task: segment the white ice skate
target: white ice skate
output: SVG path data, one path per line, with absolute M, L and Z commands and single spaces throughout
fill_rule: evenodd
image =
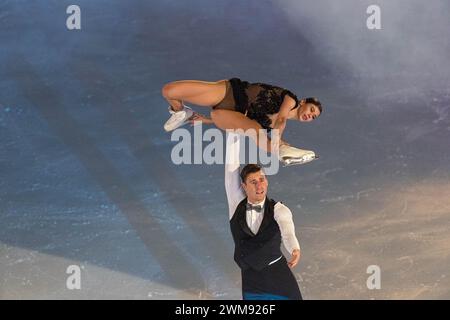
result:
M 187 121 L 193 114 L 193 110 L 187 106 L 183 105 L 183 109 L 179 111 L 174 111 L 169 105 L 169 112 L 171 116 L 166 122 L 164 125 L 164 129 L 168 132 L 180 127 L 187 123 Z
M 300 149 L 287 145 L 281 145 L 279 149 L 279 157 L 280 161 L 284 166 L 288 166 L 308 163 L 318 158 L 319 158 L 313 151 Z

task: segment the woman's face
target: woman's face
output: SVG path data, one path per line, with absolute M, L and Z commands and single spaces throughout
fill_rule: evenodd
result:
M 311 103 L 304 103 L 298 108 L 298 112 L 297 117 L 300 122 L 309 122 L 316 119 L 320 114 L 320 112 L 319 108 L 315 105 Z

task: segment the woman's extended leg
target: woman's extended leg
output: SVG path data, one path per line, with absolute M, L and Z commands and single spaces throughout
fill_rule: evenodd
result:
M 163 86 L 162 90 L 162 94 L 174 111 L 179 111 L 183 109 L 183 102 L 185 102 L 201 106 L 211 107 L 219 103 L 226 95 L 226 80 L 222 80 L 215 82 L 210 82 L 194 80 L 183 80 L 171 82 Z
M 242 129 L 243 131 L 247 131 L 247 135 L 251 136 L 255 141 L 259 148 L 261 148 L 267 152 L 271 152 L 271 140 L 267 136 L 265 130 L 259 130 L 263 128 L 258 122 L 247 117 L 243 114 L 239 112 L 229 110 L 217 109 L 212 111 L 211 112 L 211 118 L 215 125 L 219 128 L 224 130 L 229 129 Z M 259 136 L 262 134 L 263 136 Z M 263 138 L 265 135 L 265 139 Z

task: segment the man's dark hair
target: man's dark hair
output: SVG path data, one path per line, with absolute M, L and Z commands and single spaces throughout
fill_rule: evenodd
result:
M 322 107 L 321 103 L 317 98 L 313 97 L 309 97 L 305 99 L 305 103 L 309 103 L 313 104 L 320 110 L 320 114 L 322 114 Z
M 258 172 L 263 169 L 260 166 L 256 164 L 248 164 L 244 166 L 240 173 L 240 176 L 243 183 L 245 183 L 245 181 L 248 175 L 254 173 Z

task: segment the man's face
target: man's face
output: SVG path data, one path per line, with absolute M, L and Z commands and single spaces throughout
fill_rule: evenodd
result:
M 266 196 L 268 186 L 268 182 L 264 173 L 262 169 L 260 171 L 247 175 L 246 179 L 244 183 L 242 183 L 243 188 L 247 196 L 249 201 L 253 203 L 257 203 L 263 201 Z

